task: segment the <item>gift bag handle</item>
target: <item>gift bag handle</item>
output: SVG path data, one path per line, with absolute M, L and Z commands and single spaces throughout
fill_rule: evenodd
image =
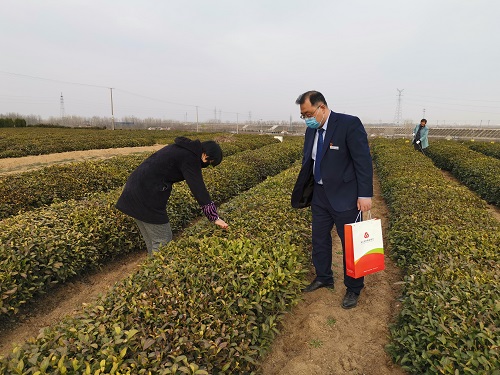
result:
M 357 217 L 356 218 L 355 223 L 359 221 L 359 222 L 363 221 L 363 217 L 361 209 L 358 213 Z M 372 218 L 371 214 L 371 210 L 368 210 L 368 220 L 371 220 Z

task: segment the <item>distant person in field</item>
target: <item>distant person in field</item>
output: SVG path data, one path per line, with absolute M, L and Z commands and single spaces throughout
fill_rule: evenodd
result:
M 316 91 L 309 91 L 299 96 L 296 102 L 300 107 L 300 114 L 306 125 L 303 153 L 302 166 L 292 193 L 291 204 L 296 208 L 311 206 L 312 218 L 312 259 L 317 277 L 302 291 L 311 292 L 321 288 L 333 288 L 334 282 L 332 267 L 332 237 L 331 232 L 334 225 L 341 241 L 344 254 L 344 270 L 343 279 L 346 290 L 341 306 L 346 310 L 357 306 L 359 296 L 364 286 L 364 277 L 356 278 L 347 275 L 345 261 L 345 240 L 344 225 L 355 222 L 360 211 L 365 212 L 371 210 L 373 190 L 373 175 L 372 162 L 366 132 L 362 123 L 358 117 L 334 112 L 330 110 L 323 95 Z
M 195 198 L 200 205 L 203 212 L 210 221 L 224 229 L 229 226 L 218 216 L 216 207 L 207 190 L 202 175 L 202 169 L 211 166 L 216 166 L 221 163 L 223 156 L 220 146 L 214 141 L 206 141 L 202 142 L 184 137 L 179 137 L 174 140 L 174 144 L 165 146 L 147 158 L 131 173 L 116 204 L 117 209 L 134 218 L 146 243 L 148 253 L 150 257 L 162 245 L 172 241 L 172 231 L 166 209 L 171 192 L 173 184 L 185 180 Z
M 428 139 L 428 134 L 429 128 L 425 125 L 427 124 L 427 120 L 425 119 L 421 119 L 420 124 L 416 125 L 413 131 L 412 136 L 413 134 L 413 139 L 412 143 L 414 146 L 415 150 L 423 152 L 423 150 L 429 146 Z

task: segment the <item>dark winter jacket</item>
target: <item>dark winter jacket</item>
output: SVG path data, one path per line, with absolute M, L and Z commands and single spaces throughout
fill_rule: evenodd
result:
M 172 184 L 185 180 L 198 203 L 203 206 L 213 203 L 203 181 L 201 163 L 202 149 L 200 140 L 193 140 L 183 137 L 179 137 L 174 140 L 174 144 L 164 147 L 149 157 L 136 168 L 129 177 L 122 193 L 115 207 L 129 216 L 150 224 L 164 224 L 169 222 L 166 208 L 172 189 Z

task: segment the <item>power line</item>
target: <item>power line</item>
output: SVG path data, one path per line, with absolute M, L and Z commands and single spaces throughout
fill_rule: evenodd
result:
M 412 96 L 422 97 L 427 98 L 441 99 L 446 100 L 463 101 L 467 101 L 467 102 L 471 101 L 488 102 L 496 103 L 500 102 L 500 100 L 490 100 L 472 99 L 461 99 L 447 98 L 439 97 L 424 95 L 412 94 Z
M 53 82 L 75 85 L 91 87 L 102 88 L 107 89 L 111 89 L 111 87 L 107 86 L 88 84 L 83 83 L 52 79 L 41 77 L 10 72 L 0 71 L 0 73 L 21 77 Z M 131 92 L 123 89 L 113 88 L 113 90 L 117 91 L 138 97 L 144 98 L 150 100 L 174 105 L 185 106 L 194 108 L 199 109 L 204 109 L 209 110 L 209 108 L 199 106 L 192 104 L 188 104 L 175 102 L 151 97 L 144 95 Z M 230 114 L 236 114 L 240 112 L 233 112 L 219 111 L 219 113 Z
M 77 85 L 91 87 L 105 88 L 109 88 L 108 86 L 104 86 L 88 84 L 79 83 L 75 82 L 71 82 L 59 80 L 45 78 L 28 75 L 21 74 L 8 72 L 0 71 L 0 73 L 16 76 L 28 78 L 41 80 L 55 82 L 67 84 Z
M 414 102 L 417 102 L 417 100 L 421 103 L 425 103 L 436 104 L 441 105 L 456 106 L 463 108 L 463 107 L 484 108 L 489 108 L 498 109 L 498 106 L 484 105 L 465 104 L 461 103 L 449 103 L 437 102 L 429 100 L 413 99 Z M 409 99 L 412 100 L 413 96 L 408 96 Z
M 193 108 L 198 107 L 195 105 L 189 104 L 185 104 L 174 102 L 169 101 L 161 99 L 151 97 L 140 94 L 133 93 L 125 90 L 119 89 L 114 89 L 117 91 L 131 95 L 143 98 L 150 100 L 156 101 L 164 103 L 182 106 L 194 107 Z M 200 108 L 203 108 L 201 107 L 197 106 Z M 205 108 L 203 109 L 207 109 L 209 108 Z

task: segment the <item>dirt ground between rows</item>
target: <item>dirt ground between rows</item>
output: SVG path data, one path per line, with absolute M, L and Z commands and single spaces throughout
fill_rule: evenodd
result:
M 42 168 L 53 164 L 57 164 L 96 159 L 104 159 L 119 155 L 124 155 L 157 150 L 165 145 L 153 145 L 155 146 L 134 147 L 116 148 L 79 151 L 66 152 L 42 155 L 28 156 L 17 158 L 4 158 L 0 159 L 0 175 L 16 173 Z
M 342 257 L 340 241 L 334 232 L 333 254 L 336 283 L 334 290 L 321 289 L 304 295 L 302 301 L 287 313 L 282 323 L 281 331 L 261 366 L 261 374 L 333 375 L 342 374 L 366 375 L 405 374 L 398 366 L 394 365 L 384 349 L 389 340 L 388 326 L 399 311 L 400 306 L 398 301 L 401 277 L 398 269 L 386 256 L 386 270 L 366 277 L 366 286 L 362 293 L 357 307 L 346 311 L 340 307 L 345 290 L 342 280 Z M 83 304 L 96 300 L 118 281 L 136 270 L 147 255 L 143 252 L 125 256 L 106 265 L 99 271 L 85 275 L 58 286 L 23 309 L 16 322 L 0 322 L 0 356 L 8 354 L 15 343 L 21 343 L 34 336 L 42 329 L 79 310 Z M 0 160 L 0 173 L 16 173 L 59 163 L 109 157 L 136 152 L 153 151 L 163 146 L 159 146 L 83 151 Z M 372 216 L 381 218 L 385 231 L 388 221 L 388 210 L 380 194 L 379 185 L 375 177 L 375 194 L 373 202 Z M 314 277 L 311 271 L 310 280 Z

